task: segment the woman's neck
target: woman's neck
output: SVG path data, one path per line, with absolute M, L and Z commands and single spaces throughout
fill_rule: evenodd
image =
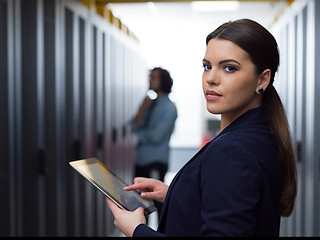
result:
M 249 107 L 243 108 L 237 111 L 234 110 L 234 111 L 223 113 L 221 115 L 221 122 L 220 131 L 222 131 L 229 125 L 239 117 L 246 112 L 250 110 L 258 107 L 262 105 L 261 104 L 257 104 Z

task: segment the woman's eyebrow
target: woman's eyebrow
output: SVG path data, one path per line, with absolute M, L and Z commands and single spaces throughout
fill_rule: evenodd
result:
M 241 65 L 239 62 L 233 59 L 226 59 L 221 61 L 220 60 L 219 65 L 220 65 L 224 64 L 228 62 L 233 62 L 239 65 Z M 206 59 L 201 60 L 205 63 L 210 64 L 211 64 L 210 61 L 209 61 Z
M 204 59 L 202 61 L 208 64 L 210 64 L 210 62 L 208 60 Z
M 219 65 L 229 62 L 234 62 L 238 64 L 239 65 L 241 65 L 239 62 L 233 59 L 225 59 L 227 60 L 223 60 L 219 62 Z

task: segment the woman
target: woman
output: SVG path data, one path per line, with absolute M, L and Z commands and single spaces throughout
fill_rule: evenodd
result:
M 128 236 L 279 236 L 280 216 L 289 216 L 293 210 L 296 194 L 296 172 L 295 159 L 286 115 L 279 97 L 273 85 L 274 78 L 279 62 L 279 55 L 276 40 L 264 27 L 251 20 L 243 19 L 223 24 L 208 36 L 206 40 L 207 48 L 203 61 L 204 71 L 202 81 L 208 112 L 215 114 L 221 114 L 221 133 L 201 149 L 177 174 L 168 188 L 164 183 L 152 179 L 136 178 L 133 184 L 125 189 L 130 190 L 135 189 L 140 192 L 142 197 L 159 201 L 164 203 L 162 210 L 158 231 L 154 231 L 145 225 L 145 220 L 141 207 L 134 212 L 122 211 L 108 200 L 108 204 L 115 217 L 115 225 Z

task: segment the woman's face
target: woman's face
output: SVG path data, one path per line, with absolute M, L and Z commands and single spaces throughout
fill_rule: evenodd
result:
M 256 74 L 255 67 L 248 54 L 237 45 L 230 41 L 217 39 L 211 39 L 208 44 L 203 63 L 204 70 L 202 80 L 203 89 L 207 104 L 207 108 L 210 113 L 217 114 L 226 114 L 234 119 L 249 110 L 257 107 L 261 105 L 261 95 L 257 94 L 256 92 L 259 87 L 259 75 Z

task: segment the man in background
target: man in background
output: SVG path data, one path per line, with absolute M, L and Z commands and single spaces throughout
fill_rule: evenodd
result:
M 135 177 L 154 177 L 150 174 L 156 170 L 160 181 L 164 181 L 165 175 L 168 169 L 169 151 L 169 141 L 173 132 L 176 118 L 177 118 L 177 110 L 175 104 L 170 100 L 169 96 L 173 83 L 173 81 L 168 71 L 159 67 L 150 70 L 149 81 L 149 89 L 154 91 L 157 97 L 155 99 L 151 98 L 147 95 L 141 105 L 131 124 L 133 132 L 137 133 L 139 141 L 137 148 L 137 154 L 135 170 Z M 162 204 L 155 202 L 155 204 L 158 210 L 158 218 L 160 215 Z

